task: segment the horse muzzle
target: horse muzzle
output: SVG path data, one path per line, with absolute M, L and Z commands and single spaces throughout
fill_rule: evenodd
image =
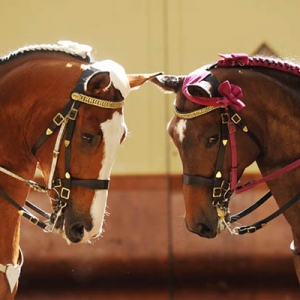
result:
M 221 208 L 217 207 L 216 210 L 216 218 L 214 217 L 210 219 L 208 217 L 204 217 L 192 218 L 192 219 L 185 217 L 185 221 L 187 229 L 191 232 L 196 234 L 202 237 L 209 238 L 214 238 L 226 228 L 226 225 L 229 221 L 230 216 L 229 212 L 227 208 Z

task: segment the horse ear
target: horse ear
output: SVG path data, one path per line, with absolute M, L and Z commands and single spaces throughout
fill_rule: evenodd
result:
M 164 90 L 164 92 L 172 92 L 177 93 L 179 90 L 182 84 L 184 76 L 164 75 L 160 75 L 162 76 L 157 76 L 151 79 L 151 83 L 152 82 Z
M 193 84 L 188 85 L 187 88 L 188 93 L 193 96 L 200 97 L 212 97 L 212 87 L 210 83 L 205 81 L 200 81 L 200 82 Z
M 89 95 L 95 95 L 99 93 L 104 89 L 110 84 L 110 77 L 109 72 L 96 72 L 89 78 L 88 78 L 86 83 L 85 84 L 85 92 Z
M 146 82 L 146 81 L 151 80 L 157 76 L 162 74 L 162 72 L 158 72 L 160 73 L 142 74 L 127 74 L 127 75 L 131 89 L 137 88 L 139 87 Z

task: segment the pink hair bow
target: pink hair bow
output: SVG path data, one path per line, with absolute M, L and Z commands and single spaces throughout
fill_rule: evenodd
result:
M 230 84 L 228 80 L 226 80 L 219 85 L 218 90 L 220 94 L 225 97 L 218 97 L 217 103 L 219 103 L 225 107 L 230 106 L 231 106 L 236 110 L 240 110 L 245 107 L 245 105 L 239 98 L 243 98 L 242 90 L 239 86 L 232 84 Z
M 247 54 L 243 53 L 234 53 L 230 54 L 219 54 L 219 56 L 223 58 L 218 61 L 218 66 L 231 66 L 242 65 L 240 66 L 247 65 L 249 62 L 249 58 Z

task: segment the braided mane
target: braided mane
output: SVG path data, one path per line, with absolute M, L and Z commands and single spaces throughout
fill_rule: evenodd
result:
M 18 49 L 1 58 L 0 59 L 0 64 L 7 62 L 20 56 L 28 53 L 37 52 L 58 52 L 68 54 L 72 56 L 83 60 L 90 63 L 91 59 L 90 53 L 93 48 L 87 45 L 84 45 L 69 41 L 60 41 L 56 44 L 49 44 L 31 45 L 24 47 Z
M 290 73 L 300 77 L 300 66 L 289 62 L 278 59 L 267 57 L 261 57 L 257 56 L 253 57 L 249 57 L 247 54 L 239 53 L 233 53 L 231 54 L 219 54 L 222 58 L 215 64 L 210 67 L 210 69 L 217 67 L 240 67 L 244 66 L 251 67 L 262 67 L 274 69 L 281 71 Z

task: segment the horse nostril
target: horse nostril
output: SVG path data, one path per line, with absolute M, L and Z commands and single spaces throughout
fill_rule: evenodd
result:
M 70 229 L 70 233 L 68 237 L 71 242 L 76 243 L 77 243 L 81 241 L 84 235 L 84 225 L 80 223 L 75 223 L 77 224 L 72 225 Z
M 203 237 L 209 237 L 211 233 L 211 229 L 206 225 L 202 223 L 201 223 L 197 225 L 198 229 L 199 235 Z
M 193 224 L 193 226 L 189 226 L 187 222 L 186 221 L 186 226 L 189 231 L 198 235 L 202 237 L 211 238 L 215 237 L 217 233 L 209 226 L 203 223 L 198 222 L 200 223 Z

